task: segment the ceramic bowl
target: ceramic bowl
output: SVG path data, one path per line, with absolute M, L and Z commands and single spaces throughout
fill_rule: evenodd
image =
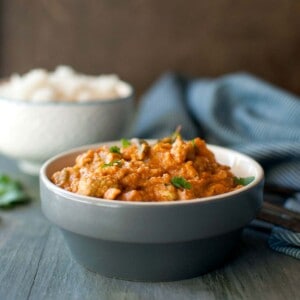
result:
M 0 98 L 0 151 L 5 155 L 17 160 L 22 170 L 28 173 L 34 174 L 38 174 L 41 165 L 49 158 L 65 150 L 88 144 L 101 142 L 110 139 L 117 139 L 123 136 L 125 130 L 131 121 L 134 108 L 133 90 L 131 87 L 131 92 L 129 96 L 122 98 L 106 100 L 85 102 L 54 102 L 38 103 Z
M 63 153 L 47 161 L 40 170 L 40 182 L 42 209 L 47 218 L 61 229 L 71 252 L 75 259 L 87 268 L 106 276 L 139 281 L 167 281 L 183 279 L 201 275 L 222 265 L 230 255 L 238 241 L 242 230 L 255 216 L 262 204 L 263 179 L 263 171 L 260 165 L 249 157 L 234 151 L 216 146 L 208 145 L 220 163 L 229 165 L 236 176 L 243 177 L 253 176 L 256 178 L 250 184 L 238 190 L 224 194 L 205 198 L 167 202 L 127 202 L 116 200 L 108 200 L 79 195 L 62 189 L 52 183 L 49 179 L 53 173 L 67 166 L 73 165 L 75 157 L 82 152 L 101 145 L 91 145 Z

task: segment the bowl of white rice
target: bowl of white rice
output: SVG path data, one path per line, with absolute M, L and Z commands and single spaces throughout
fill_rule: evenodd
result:
M 34 69 L 23 75 L 14 74 L 7 80 L 0 83 L 0 152 L 5 155 L 17 160 L 21 169 L 28 173 L 37 174 L 43 162 L 52 156 L 66 150 L 83 145 L 118 139 L 123 137 L 130 125 L 134 111 L 134 92 L 132 86 L 114 74 L 94 76 L 78 73 L 68 66 L 58 66 L 53 72 L 42 69 Z

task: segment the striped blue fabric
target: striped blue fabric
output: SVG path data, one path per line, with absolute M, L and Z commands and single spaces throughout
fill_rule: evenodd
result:
M 268 241 L 269 245 L 272 249 L 277 251 L 294 257 L 298 259 L 300 259 L 300 233 L 295 233 L 285 229 L 278 227 L 273 227 L 272 232 Z
M 170 134 L 178 125 L 182 125 L 182 134 L 184 138 L 189 139 L 198 136 L 205 138 L 206 142 L 230 147 L 251 156 L 261 163 L 264 168 L 266 176 L 266 182 L 285 186 L 300 190 L 300 98 L 248 74 L 241 73 L 224 76 L 216 79 L 186 79 L 171 73 L 162 76 L 152 88 L 142 97 L 135 121 L 131 130 L 127 135 L 144 138 L 159 138 Z

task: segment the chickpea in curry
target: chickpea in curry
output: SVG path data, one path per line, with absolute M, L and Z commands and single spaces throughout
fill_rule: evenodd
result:
M 167 201 L 186 200 L 216 195 L 232 191 L 242 187 L 235 180 L 235 176 L 231 173 L 230 168 L 217 162 L 214 155 L 207 147 L 205 141 L 200 138 L 196 138 L 190 141 L 183 140 L 181 136 L 167 137 L 152 144 L 144 140 L 132 139 L 131 141 L 123 139 L 120 146 L 104 146 L 86 151 L 77 157 L 74 166 L 65 168 L 53 174 L 52 179 L 53 183 L 66 190 L 83 195 L 114 200 L 133 201 Z

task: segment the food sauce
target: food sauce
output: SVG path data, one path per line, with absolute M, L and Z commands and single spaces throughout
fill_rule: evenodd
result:
M 83 195 L 114 200 L 133 201 L 166 201 L 187 200 L 226 193 L 242 187 L 236 181 L 228 166 L 222 165 L 217 162 L 214 155 L 207 147 L 204 140 L 197 138 L 190 141 L 184 141 L 179 134 L 174 137 L 168 137 L 151 144 L 144 140 L 133 139 L 129 141 L 124 139 L 121 146 L 102 146 L 97 149 L 88 150 L 77 157 L 74 166 L 65 168 L 53 174 L 52 181 L 60 187 L 66 190 Z

